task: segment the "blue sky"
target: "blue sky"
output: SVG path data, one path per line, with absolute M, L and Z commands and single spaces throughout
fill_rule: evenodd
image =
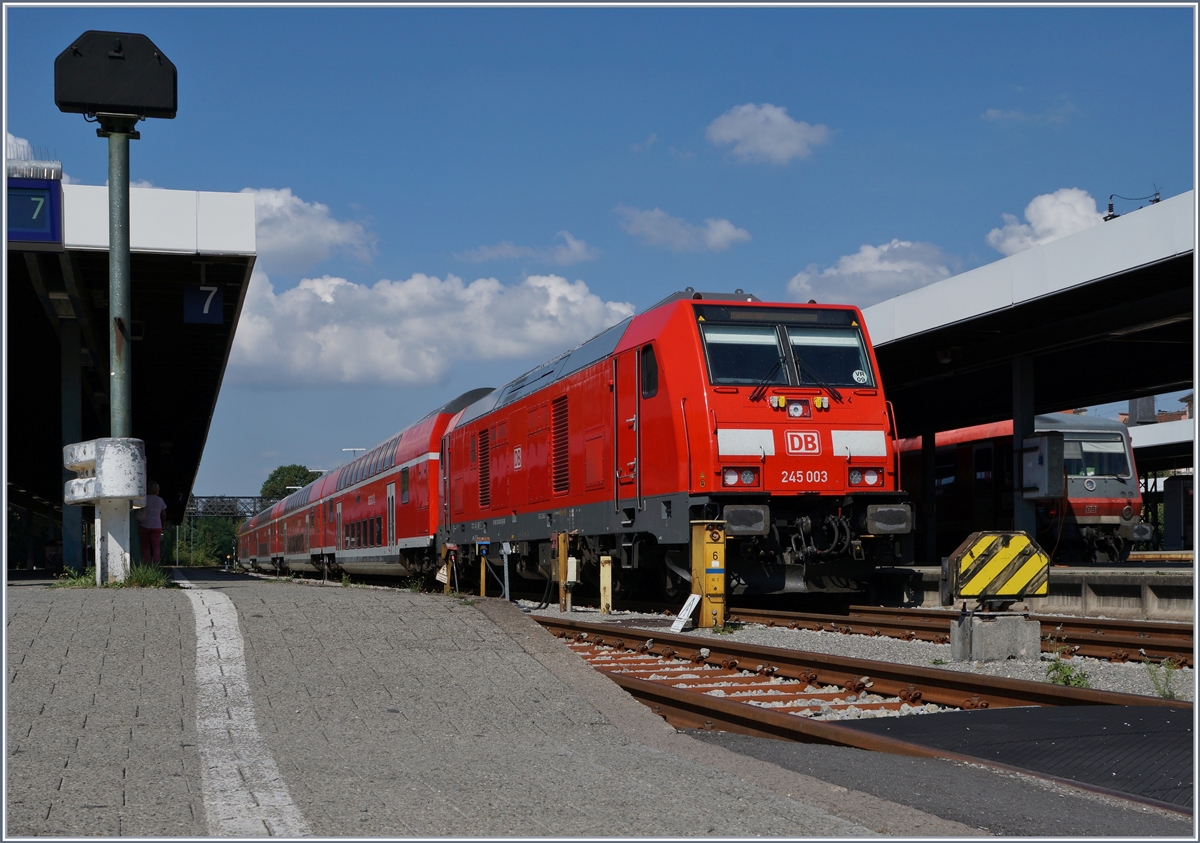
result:
M 7 8 L 5 126 L 12 144 L 51 150 L 72 182 L 105 183 L 106 149 L 79 115 L 61 114 L 53 104 L 53 59 L 86 29 L 144 32 L 172 59 L 179 71 L 179 117 L 146 122 L 132 147 L 131 178 L 158 188 L 255 192 L 260 257 L 194 493 L 253 494 L 273 467 L 294 461 L 329 469 L 344 461 L 343 447 L 370 447 L 459 392 L 507 380 L 677 289 L 746 290 L 770 300 L 843 300 L 864 306 L 1097 223 L 1110 195 L 1171 197 L 1194 187 L 1194 19 L 1188 8 L 408 8 Z M 1142 203 L 1115 200 L 1120 212 Z

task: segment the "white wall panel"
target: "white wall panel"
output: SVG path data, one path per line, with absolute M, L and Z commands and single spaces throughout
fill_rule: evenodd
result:
M 61 187 L 63 191 L 63 237 L 65 247 L 69 249 L 107 249 L 109 229 L 108 218 L 108 193 L 106 187 L 65 184 Z
M 254 198 L 252 194 L 199 192 L 197 196 L 197 248 L 201 254 L 254 254 L 256 250 Z
M 130 192 L 130 249 L 136 251 L 195 253 L 197 249 L 196 232 L 196 192 L 184 191 L 132 188 Z
M 195 254 L 255 254 L 256 246 L 253 195 L 241 194 L 130 188 L 130 243 L 132 251 Z M 63 184 L 63 235 L 66 248 L 106 250 L 109 244 L 108 197 L 107 187 Z

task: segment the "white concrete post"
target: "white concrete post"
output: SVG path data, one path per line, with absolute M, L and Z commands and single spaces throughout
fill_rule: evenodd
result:
M 130 567 L 130 501 L 146 496 L 144 442 L 129 438 L 104 438 L 64 446 L 63 463 L 66 468 L 76 472 L 78 476 L 64 485 L 64 504 L 94 503 L 95 508 L 95 565 L 98 585 L 126 580 Z
M 96 558 L 95 562 L 97 585 L 113 582 L 123 582 L 127 577 L 131 566 L 130 501 L 123 499 L 106 499 L 95 501 Z

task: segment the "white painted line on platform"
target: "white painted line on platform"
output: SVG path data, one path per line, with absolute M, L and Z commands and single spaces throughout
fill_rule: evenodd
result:
M 235 606 L 227 596 L 211 589 L 197 588 L 177 573 L 180 585 L 186 589 L 195 614 L 197 638 L 196 669 L 197 702 L 196 711 L 204 803 L 209 835 L 241 837 L 298 837 L 311 835 L 310 828 L 289 795 L 276 764 L 257 729 L 247 680 L 244 647 Z

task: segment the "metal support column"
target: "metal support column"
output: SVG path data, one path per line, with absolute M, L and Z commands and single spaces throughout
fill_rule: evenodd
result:
M 1013 472 L 1013 493 L 1014 530 L 1025 532 L 1030 537 L 1036 537 L 1036 502 L 1025 499 L 1022 489 L 1025 484 L 1022 474 L 1023 444 L 1025 439 L 1034 435 L 1034 377 L 1033 358 L 1027 355 L 1017 355 L 1012 361 Z
M 924 546 L 916 550 L 924 555 L 924 565 L 940 565 L 937 550 L 936 479 L 936 429 L 930 424 L 922 433 L 921 463 L 922 467 L 922 495 L 925 503 L 923 516 Z
M 82 437 L 81 402 L 82 398 L 81 385 L 82 380 L 81 339 L 79 322 L 73 318 L 60 319 L 61 381 L 61 438 L 64 446 L 80 441 Z M 80 506 L 64 506 L 62 513 L 63 567 L 81 574 L 87 566 L 83 557 L 83 512 Z M 64 467 L 62 474 L 63 485 L 74 478 L 75 474 Z
M 131 439 L 133 435 L 130 362 L 133 350 L 130 332 L 129 255 L 129 140 L 141 137 L 134 129 L 139 118 L 125 114 L 98 114 L 100 126 L 95 133 L 108 139 L 108 282 L 109 436 L 114 439 Z M 133 550 L 130 538 L 130 499 L 113 499 L 96 501 L 96 583 L 123 582 L 128 574 Z M 136 497 L 145 496 L 145 477 Z

